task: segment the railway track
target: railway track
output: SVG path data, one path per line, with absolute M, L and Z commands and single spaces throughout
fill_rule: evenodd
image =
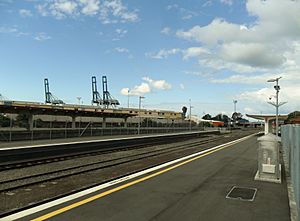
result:
M 170 135 L 164 136 L 142 137 L 138 139 L 131 139 L 109 140 L 85 142 L 78 142 L 62 144 L 55 144 L 47 146 L 44 146 L 29 148 L 4 149 L 0 151 L 0 172 L 8 169 L 21 168 L 34 165 L 41 164 L 50 163 L 56 161 L 61 161 L 67 159 L 77 158 L 82 156 L 102 154 L 108 152 L 133 149 L 162 144 L 173 143 L 188 140 L 196 138 L 210 136 L 216 132 L 212 131 L 212 133 L 208 134 L 201 134 L 193 133 L 195 134 Z
M 53 181 L 57 179 L 70 177 L 79 174 L 116 166 L 127 163 L 155 157 L 174 153 L 189 149 L 194 148 L 207 143 L 212 142 L 223 139 L 224 136 L 213 137 L 209 137 L 195 141 L 191 142 L 181 142 L 177 144 L 155 146 L 151 148 L 138 146 L 137 149 L 140 149 L 139 153 L 128 155 L 121 157 L 117 157 L 107 160 L 97 162 L 87 162 L 81 165 L 66 166 L 65 168 L 55 169 L 45 172 L 46 171 L 41 172 L 24 174 L 20 174 L 20 176 L 11 177 L 5 176 L 5 172 L 10 172 L 8 171 L 2 171 L 1 175 L 0 188 L 0 192 L 8 191 L 12 191 L 15 189 L 35 184 L 39 184 L 44 182 Z M 80 155 L 81 158 L 86 157 L 91 157 L 90 153 L 89 155 Z M 65 160 L 73 160 L 80 157 L 79 156 L 75 157 L 71 159 L 65 158 Z M 29 167 L 27 163 L 24 168 Z M 52 158 L 53 162 L 56 160 Z M 46 161 L 45 163 L 51 163 Z M 34 166 L 32 163 L 30 166 Z
M 208 136 L 197 136 L 193 139 L 182 140 L 176 143 L 174 139 L 170 139 L 162 145 L 145 145 L 147 146 L 137 145 L 135 149 L 133 146 L 121 149 L 116 149 L 105 152 L 81 154 L 79 153 L 75 156 L 61 158 L 42 161 L 40 163 L 36 162 L 32 162 L 27 165 L 26 163 L 13 169 L 8 168 L 0 172 L 0 202 L 5 202 L 0 205 L 0 218 L 28 208 L 42 204 L 97 185 L 158 165 L 211 147 L 240 138 L 254 132 L 248 131 L 234 131 L 233 133 L 216 135 L 212 134 Z

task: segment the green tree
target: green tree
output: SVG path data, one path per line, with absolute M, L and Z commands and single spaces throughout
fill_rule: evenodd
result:
M 19 114 L 16 119 L 16 121 L 19 127 L 25 128 L 29 128 L 28 117 L 28 115 L 26 114 Z
M 213 117 L 209 114 L 207 114 L 203 116 L 202 119 L 207 120 L 211 120 L 212 118 Z
M 10 118 L 2 114 L 0 114 L 0 123 L 1 127 L 9 127 L 10 125 Z

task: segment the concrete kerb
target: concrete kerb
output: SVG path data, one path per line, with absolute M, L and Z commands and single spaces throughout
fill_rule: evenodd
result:
M 281 184 L 282 182 L 282 175 L 281 164 L 279 164 L 279 171 L 280 175 L 279 179 L 276 179 L 264 177 L 260 177 L 259 175 L 259 171 L 257 171 L 255 176 L 254 180 L 261 181 L 276 183 Z

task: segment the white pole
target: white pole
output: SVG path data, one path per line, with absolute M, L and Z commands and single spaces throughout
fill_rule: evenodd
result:
M 141 110 L 141 100 L 146 97 L 140 96 L 139 97 L 139 113 L 137 114 L 139 114 L 138 129 L 138 134 L 140 134 L 140 130 L 141 118 L 140 114 Z
M 78 101 L 79 106 L 80 104 L 81 97 L 77 97 Z
M 189 112 L 190 117 L 189 121 L 190 119 L 189 125 L 189 129 L 191 132 L 192 128 L 192 120 L 191 122 L 192 112 L 191 99 L 189 99 L 190 108 L 189 106 L 190 112 L 189 110 L 190 114 Z
M 276 103 L 272 102 L 267 102 L 276 107 L 276 126 L 275 124 L 276 128 L 276 136 L 278 136 L 279 125 L 278 121 L 279 113 L 278 115 L 279 111 L 279 106 L 280 106 L 286 103 L 287 102 L 280 102 L 280 104 L 278 100 L 279 98 L 279 92 L 280 88 L 278 84 L 279 79 L 281 79 L 281 77 L 279 77 L 275 79 L 271 79 L 266 82 L 276 82 L 276 85 L 274 87 L 276 91 Z
M 128 109 L 129 107 L 129 96 L 130 90 L 128 88 Z
M 276 136 L 278 136 L 278 107 L 279 109 L 278 101 L 279 89 L 278 82 L 279 78 L 277 78 L 276 81 Z

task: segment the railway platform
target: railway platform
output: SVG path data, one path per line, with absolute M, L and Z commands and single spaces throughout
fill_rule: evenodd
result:
M 191 131 L 171 133 L 162 133 L 150 134 L 146 134 L 136 135 L 138 134 L 130 135 L 117 135 L 105 136 L 83 137 L 65 138 L 59 139 L 54 139 L 48 140 L 50 139 L 42 140 L 27 140 L 23 141 L 5 142 L 0 142 L 0 150 L 4 150 L 8 148 L 13 148 L 17 149 L 17 148 L 41 146 L 48 146 L 60 144 L 78 143 L 95 142 L 99 142 L 107 140 L 133 139 L 139 137 L 164 136 L 180 134 L 186 134 L 195 133 L 206 134 L 215 133 L 219 131 L 218 129 L 210 129 L 212 130 L 196 131 Z
M 257 136 L 250 136 L 211 148 L 174 161 L 145 170 L 86 190 L 12 215 L 2 219 L 11 220 L 19 218 L 19 220 L 116 220 L 202 220 L 210 221 L 239 220 L 251 220 L 262 221 L 266 220 L 279 221 L 290 220 L 289 203 L 286 181 L 283 173 L 282 184 L 255 181 L 254 177 L 257 170 Z

